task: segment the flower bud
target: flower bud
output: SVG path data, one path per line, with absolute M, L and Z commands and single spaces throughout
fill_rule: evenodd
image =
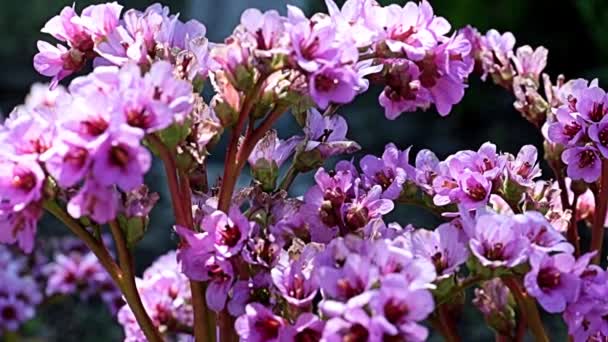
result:
M 276 187 L 276 181 L 278 177 L 278 173 L 279 169 L 275 161 L 269 161 L 265 159 L 258 159 L 255 164 L 252 168 L 251 172 L 254 179 L 259 182 L 261 186 L 264 191 L 269 192 L 273 191 Z
M 297 152 L 295 156 L 295 166 L 296 170 L 303 173 L 308 172 L 317 168 L 323 165 L 324 160 L 319 150 L 315 148 L 314 150 Z

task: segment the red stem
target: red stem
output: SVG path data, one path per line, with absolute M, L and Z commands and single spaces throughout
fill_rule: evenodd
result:
M 192 220 L 191 205 L 185 204 L 191 201 L 190 194 L 190 190 L 185 191 L 185 186 L 189 186 L 187 179 L 184 174 L 181 184 L 178 177 L 176 163 L 174 155 L 167 148 L 158 137 L 153 134 L 148 137 L 150 142 L 158 152 L 164 166 L 166 172 L 168 185 L 170 191 L 176 224 L 190 229 L 194 229 Z M 204 291 L 204 286 L 202 282 L 190 281 L 191 292 L 194 315 L 194 331 L 195 341 L 200 342 L 209 341 L 209 336 L 212 336 L 212 331 L 207 323 L 209 312 L 203 295 Z
M 529 327 L 534 336 L 536 341 L 543 342 L 550 342 L 544 330 L 543 324 L 534 299 L 529 296 L 520 284 L 520 280 L 513 277 L 504 277 L 502 279 L 504 283 L 510 290 L 513 294 L 518 305 L 518 308 L 522 319 Z
M 76 235 L 80 238 L 95 255 L 103 267 L 110 275 L 114 282 L 122 292 L 138 323 L 148 341 L 157 342 L 163 341 L 158 331 L 152 322 L 144 307 L 136 287 L 132 270 L 130 257 L 121 230 L 117 240 L 117 248 L 122 270 L 116 263 L 103 244 L 98 241 L 77 221 L 70 216 L 55 201 L 45 201 L 44 208 L 63 223 Z M 117 226 L 111 225 L 114 234 Z
M 599 264 L 602 256 L 602 251 L 606 216 L 608 208 L 608 160 L 602 160 L 602 169 L 599 188 L 595 193 L 595 201 L 596 205 L 595 208 L 590 251 L 597 251 L 597 253 L 593 259 L 593 263 Z

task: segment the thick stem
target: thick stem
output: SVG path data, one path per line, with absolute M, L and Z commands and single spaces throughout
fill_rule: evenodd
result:
M 274 109 L 262 123 L 256 128 L 248 133 L 250 133 L 246 136 L 242 148 L 238 152 L 236 161 L 237 165 L 236 171 L 238 176 L 247 159 L 255 147 L 258 142 L 263 138 L 267 131 L 271 129 L 274 124 L 287 109 L 288 108 L 283 106 L 279 106 Z
M 295 168 L 296 167 L 292 164 L 285 175 L 279 186 L 279 190 L 288 191 L 294 181 L 297 177 L 299 173 L 299 171 Z
M 448 311 L 446 305 L 442 305 L 438 307 L 438 317 L 440 324 L 442 327 L 442 332 L 447 342 L 460 342 L 461 340 L 455 328 L 453 320 Z
M 590 251 L 597 251 L 597 253 L 593 259 L 593 263 L 599 264 L 602 256 L 602 251 L 606 216 L 608 208 L 608 160 L 602 160 L 602 169 L 599 188 L 595 195 L 595 208 Z
M 135 280 L 135 274 L 131 254 L 128 248 L 124 233 L 119 225 L 116 221 L 111 221 L 109 225 L 113 236 L 117 251 L 119 264 L 122 272 L 121 282 L 120 286 L 126 300 L 134 314 L 139 325 L 149 341 L 162 341 L 157 329 L 152 322 L 146 311 L 138 291 Z
M 522 317 L 522 320 L 529 326 L 530 330 L 534 336 L 536 341 L 543 342 L 549 342 L 549 338 L 547 336 L 537 307 L 534 299 L 530 297 L 522 287 L 519 280 L 514 277 L 502 277 L 504 283 L 510 290 L 513 294 L 518 305 L 519 311 Z
M 277 110 L 273 111 L 257 129 L 248 129 L 247 134 L 240 149 L 238 145 L 240 136 L 251 111 L 258 98 L 259 93 L 265 80 L 264 78 L 260 78 L 245 100 L 237 122 L 233 128 L 230 142 L 228 146 L 224 166 L 224 172 L 218 200 L 218 209 L 227 213 L 230 209 L 232 197 L 238 178 L 247 158 L 257 143 L 264 135 L 278 117 L 284 111 L 284 107 L 278 115 Z M 217 316 L 218 329 L 217 334 L 217 341 L 226 342 L 236 341 L 238 339 L 234 331 L 234 320 L 225 308 Z M 249 128 L 253 128 L 253 122 L 249 122 Z
M 192 221 L 191 207 L 190 202 L 190 189 L 185 193 L 184 186 L 188 186 L 188 181 L 184 182 L 185 174 L 182 178 L 182 182 L 178 179 L 176 162 L 173 153 L 169 151 L 159 138 L 154 135 L 148 137 L 150 142 L 158 152 L 164 166 L 172 202 L 176 224 L 190 229 L 194 229 Z M 209 312 L 203 295 L 204 291 L 204 287 L 203 283 L 195 281 L 190 281 L 191 292 L 194 315 L 194 335 L 197 342 L 211 341 L 212 330 L 208 323 L 208 318 Z
M 49 200 L 44 203 L 44 208 L 67 226 L 73 233 L 79 237 L 96 256 L 123 294 L 127 303 L 133 312 L 140 327 L 149 341 L 156 342 L 162 342 L 160 335 L 144 308 L 136 288 L 134 289 L 127 285 L 129 277 L 124 272 L 116 263 L 106 248 L 97 240 L 77 221 L 70 216 L 54 201 Z M 117 246 L 119 255 L 124 252 Z
M 104 268 L 110 275 L 116 284 L 120 284 L 122 277 L 122 272 L 108 251 L 102 243 L 94 238 L 80 223 L 67 214 L 55 201 L 47 200 L 44 204 L 44 208 L 50 213 L 58 219 L 86 244 L 86 245 L 96 256 Z

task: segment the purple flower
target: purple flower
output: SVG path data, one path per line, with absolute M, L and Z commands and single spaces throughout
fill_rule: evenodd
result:
M 556 121 L 549 124 L 547 134 L 548 137 L 552 142 L 559 143 L 566 145 L 573 145 L 580 141 L 585 134 L 585 131 L 588 124 L 585 121 L 578 113 L 572 113 L 570 108 L 567 106 L 562 106 L 556 110 L 555 115 Z
M 389 275 L 382 280 L 382 284 L 377 295 L 372 298 L 370 305 L 380 320 L 386 320 L 384 324 L 390 326 L 384 334 L 399 338 L 400 337 L 408 341 L 425 341 L 428 335 L 428 329 L 418 323 L 426 319 L 434 311 L 434 301 L 431 292 L 427 290 L 415 290 L 411 291 L 407 289 L 407 284 L 402 277 L 394 275 Z
M 130 191 L 143 183 L 143 176 L 149 169 L 151 165 L 151 156 L 148 150 L 140 145 L 140 141 L 143 137 L 143 133 L 141 130 L 122 125 L 119 130 L 112 132 L 108 138 L 99 148 L 96 152 L 92 168 L 93 176 L 100 185 L 110 186 L 116 184 L 121 190 Z
M 372 155 L 367 155 L 361 159 L 360 164 L 368 186 L 376 185 L 380 185 L 383 192 L 381 197 L 393 200 L 399 197 L 406 180 L 414 177 L 414 169 L 408 164 L 409 154 L 409 148 L 403 151 L 398 150 L 394 144 L 390 143 L 385 148 L 381 159 Z
M 588 146 L 573 147 L 563 151 L 561 158 L 564 163 L 567 164 L 567 175 L 574 180 L 583 180 L 588 183 L 591 183 L 595 181 L 599 178 L 601 171 L 601 163 L 598 151 L 595 147 L 587 145 Z
M 293 137 L 287 140 L 281 140 L 279 139 L 275 130 L 270 130 L 257 144 L 249 156 L 248 159 L 249 164 L 253 169 L 259 163 L 268 163 L 270 166 L 274 162 L 278 168 L 289 158 L 300 141 L 297 137 Z
M 333 0 L 326 0 L 325 2 L 328 9 L 328 13 L 337 25 L 338 35 L 346 36 L 353 39 L 357 48 L 362 48 L 370 46 L 377 38 L 380 32 L 380 27 L 377 23 L 378 19 L 374 12 L 377 7 L 375 1 L 369 0 L 349 0 L 344 3 L 341 10 Z
M 279 334 L 286 324 L 285 320 L 279 316 L 273 314 L 273 312 L 259 303 L 252 303 L 247 305 L 245 314 L 241 316 L 236 320 L 235 327 L 237 333 L 243 342 L 275 342 L 279 341 Z
M 345 312 L 343 316 L 333 318 L 326 322 L 321 341 L 333 342 L 344 341 L 377 341 L 381 340 L 384 332 L 384 327 L 378 322 L 371 318 L 367 312 L 361 308 L 353 308 Z
M 575 301 L 579 295 L 580 287 L 580 280 L 578 276 L 572 273 L 575 264 L 575 260 L 573 256 L 565 253 L 561 253 L 551 256 L 545 253 L 532 253 L 530 256 L 531 271 L 527 273 L 524 279 L 524 284 L 528 293 L 532 296 L 536 298 L 539 303 L 547 312 L 554 313 L 563 312 L 566 308 L 566 304 Z
M 301 313 L 298 317 L 295 323 L 292 325 L 287 326 L 280 330 L 279 340 L 282 342 L 311 341 L 320 341 L 325 326 L 325 322 L 319 319 L 316 315 L 309 313 Z
M 284 252 L 280 261 L 271 271 L 272 280 L 282 296 L 288 303 L 297 307 L 304 308 L 309 306 L 316 295 L 319 286 L 318 281 L 312 272 L 312 263 L 314 255 L 319 251 L 314 248 L 306 247 L 297 260 L 289 260 L 288 254 Z
M 57 182 L 61 187 L 70 187 L 75 185 L 84 178 L 88 171 L 91 164 L 91 158 L 88 148 L 69 142 L 67 138 L 54 143 L 51 149 L 44 153 L 41 157 L 47 171 Z
M 322 267 L 318 270 L 319 282 L 325 298 L 330 298 L 344 302 L 370 289 L 376 279 L 377 273 L 377 269 L 371 265 L 370 261 L 365 258 L 355 254 L 351 254 L 345 261 L 344 265 L 339 269 L 331 267 Z
M 310 231 L 311 237 L 314 242 L 321 242 L 328 243 L 338 232 L 338 228 L 342 221 L 342 214 L 341 210 L 352 184 L 352 176 L 351 172 L 339 171 L 329 175 L 323 168 L 320 168 L 315 175 L 315 180 L 317 184 L 309 189 L 304 196 L 304 205 L 301 209 L 302 214 L 310 214 L 309 218 L 314 218 L 311 223 Z
M 240 23 L 248 32 L 251 35 L 250 39 L 254 42 L 257 49 L 265 51 L 275 52 L 287 52 L 286 45 L 288 38 L 285 31 L 285 20 L 277 11 L 272 10 L 262 13 L 259 9 L 251 8 L 246 10 L 242 13 Z
M 415 180 L 416 184 L 422 188 L 425 192 L 430 193 L 432 192 L 433 179 L 438 175 L 439 171 L 439 160 L 435 154 L 431 150 L 424 149 L 420 150 L 416 156 L 415 165 Z
M 0 137 L 0 144 L 6 144 L 6 149 L 11 150 L 10 152 L 16 155 L 32 155 L 37 157 L 49 149 L 55 140 L 55 126 L 54 122 L 56 119 L 49 109 L 36 108 L 27 109 L 23 107 L 17 107 L 5 123 L 7 130 L 4 136 Z
M 178 258 L 181 264 L 181 269 L 184 274 L 191 279 L 202 281 L 202 280 L 206 280 L 210 277 L 206 272 L 206 264 L 208 259 L 210 259 L 214 251 L 213 242 L 210 237 L 209 233 L 205 232 L 201 233 L 197 233 L 184 227 L 176 226 L 175 231 L 186 243 L 179 249 Z
M 589 136 L 604 157 L 604 158 L 608 158 L 608 119 L 603 119 L 600 123 L 589 126 L 589 133 L 588 131 Z
M 288 28 L 294 53 L 294 59 L 296 64 L 301 68 L 307 72 L 312 73 L 317 71 L 325 64 L 352 62 L 356 61 L 357 55 L 356 47 L 352 45 L 338 41 L 336 26 L 331 20 L 308 20 L 300 9 L 293 6 L 288 6 Z
M 451 111 L 452 106 L 461 101 L 464 96 L 464 90 L 467 86 L 464 82 L 473 69 L 473 61 L 470 55 L 471 47 L 469 41 L 462 35 L 456 35 L 440 45 L 435 50 L 432 56 L 432 60 L 427 61 L 428 57 L 419 63 L 424 66 L 420 77 L 422 87 L 428 88 L 434 103 L 440 115 L 445 116 Z
M 448 223 L 441 225 L 432 231 L 421 229 L 415 230 L 411 235 L 411 250 L 414 255 L 425 259 L 432 263 L 435 267 L 437 275 L 441 277 L 446 277 L 454 273 L 458 270 L 459 266 L 466 262 L 469 255 L 468 250 L 464 242 L 460 238 L 460 233 L 459 229 Z
M 350 67 L 338 67 L 328 64 L 324 64 L 317 70 L 310 75 L 309 88 L 311 97 L 315 101 L 319 108 L 324 109 L 331 103 L 343 104 L 352 102 L 358 91 L 358 81 L 357 74 Z
M 12 296 L 10 297 L 0 297 L 0 327 L 4 330 L 13 331 L 17 331 L 21 325 L 25 321 L 33 316 L 33 308 L 26 306 L 22 301 Z
M 230 210 L 229 216 L 219 210 L 212 213 L 204 218 L 201 224 L 202 229 L 207 232 L 213 241 L 213 245 L 217 253 L 225 258 L 229 258 L 239 253 L 253 225 L 247 219 L 238 208 L 235 207 Z
M 449 199 L 460 204 L 467 208 L 476 208 L 485 205 L 487 202 L 491 193 L 492 185 L 482 174 L 465 169 L 458 179 L 458 187 L 449 192 Z
M 151 97 L 167 106 L 171 112 L 174 120 L 181 123 L 192 110 L 194 101 L 193 90 L 191 83 L 183 80 L 177 79 L 174 73 L 174 68 L 170 63 L 163 61 L 153 63 L 149 72 L 144 77 L 144 81 Z
M 119 195 L 113 187 L 109 186 L 103 186 L 98 184 L 96 180 L 88 178 L 80 190 L 69 202 L 67 206 L 67 211 L 72 217 L 77 218 L 88 216 L 96 222 L 102 224 L 107 222 L 115 218 L 118 210 L 118 205 Z
M 513 229 L 513 220 L 505 216 L 493 214 L 487 214 L 479 217 L 476 221 L 473 234 L 469 243 L 471 251 L 483 266 L 494 268 L 503 267 L 514 267 L 526 261 L 528 253 L 529 245 L 528 241 Z
M 390 200 L 381 198 L 382 190 L 381 185 L 375 185 L 366 193 L 362 193 L 358 185 L 359 181 L 355 181 L 354 197 L 350 203 L 346 203 L 342 208 L 344 225 L 346 229 L 346 232 L 355 232 L 364 227 L 371 221 L 377 219 L 390 212 L 394 209 L 394 203 Z
M 601 122 L 608 112 L 608 97 L 603 89 L 596 87 L 590 87 L 586 89 L 583 89 L 576 99 L 575 106 L 576 111 L 586 120 L 589 122 Z
M 0 155 L 0 212 L 5 211 L 21 211 L 31 203 L 39 201 L 42 197 L 42 189 L 45 176 L 41 168 L 34 158 L 28 157 L 4 156 Z
M 489 142 L 485 142 L 479 149 L 470 162 L 475 165 L 472 168 L 480 173 L 489 180 L 493 181 L 501 177 L 506 164 L 506 156 L 497 154 L 495 145 Z
M 570 254 L 574 251 L 574 247 L 570 244 L 562 234 L 556 230 L 546 218 L 540 212 L 528 211 L 523 214 L 513 216 L 514 226 L 522 235 L 528 239 L 532 248 L 546 253 L 555 252 L 561 252 Z
M 206 301 L 211 309 L 218 312 L 224 308 L 227 299 L 228 293 L 231 288 L 234 278 L 234 273 L 232 265 L 230 261 L 214 253 L 214 247 L 212 238 L 216 235 L 215 232 L 196 233 L 186 228 L 178 226 L 175 231 L 186 241 L 187 245 L 181 248 L 178 257 L 182 265 L 182 271 L 189 279 L 200 281 L 209 281 L 206 293 Z M 215 223 L 227 218 L 217 215 L 209 220 Z
M 541 46 L 534 51 L 530 46 L 526 45 L 518 48 L 515 55 L 512 58 L 516 71 L 519 76 L 527 77 L 539 82 L 540 76 L 542 72 L 546 67 L 547 61 L 548 50 Z
M 389 64 L 387 68 L 387 72 L 385 81 L 386 85 L 384 90 L 379 97 L 379 103 L 384 108 L 386 118 L 390 120 L 395 120 L 402 112 L 412 112 L 419 108 L 426 109 L 430 106 L 431 100 L 430 92 L 425 88 L 421 87 L 420 77 L 421 73 L 420 69 L 414 62 L 407 60 L 397 60 Z
M 20 249 L 27 253 L 32 253 L 35 241 L 35 237 L 38 221 L 42 215 L 42 209 L 39 205 L 35 204 L 34 205 L 30 205 L 17 212 L 9 210 L 5 212 L 0 209 L 0 243 L 12 244 L 17 243 Z
M 334 155 L 345 153 L 353 153 L 361 148 L 357 143 L 346 138 L 348 127 L 345 119 L 341 115 L 322 116 L 320 112 L 315 109 L 311 109 L 308 113 L 306 120 L 306 125 L 304 129 L 307 138 L 306 151 L 318 150 L 323 158 L 327 158 Z
M 407 58 L 416 61 L 420 61 L 425 55 L 427 51 L 436 45 L 438 39 L 449 31 L 450 27 L 445 19 L 434 17 L 431 6 L 426 2 L 421 3 L 419 6 L 412 1 L 402 7 L 395 5 L 379 8 L 375 14 L 378 18 L 380 27 L 384 28 L 383 36 L 384 42 L 391 52 L 404 54 Z M 430 20 L 432 20 L 436 23 L 430 27 Z M 436 28 L 435 32 L 431 31 L 433 27 Z
M 41 32 L 50 34 L 55 38 L 60 41 L 68 43 L 70 47 L 85 52 L 92 51 L 94 43 L 89 32 L 82 24 L 80 19 L 72 7 L 65 6 L 62 10 L 59 15 L 52 18 L 48 21 L 42 29 Z
M 272 281 L 270 275 L 267 273 L 257 273 L 252 279 L 244 280 L 239 280 L 234 283 L 232 290 L 231 297 L 227 305 L 228 310 L 230 314 L 236 317 L 244 314 L 246 305 L 251 302 L 265 299 L 266 295 L 266 290 L 272 286 Z
M 102 40 L 119 25 L 120 14 L 123 8 L 124 7 L 116 2 L 108 3 L 89 6 L 83 9 L 82 13 L 78 21 L 89 31 L 94 42 L 98 42 Z
M 536 147 L 532 145 L 525 145 L 520 150 L 516 158 L 507 162 L 507 169 L 510 179 L 521 186 L 530 187 L 534 185 L 533 179 L 538 177 L 541 175 L 541 171 L 537 161 L 538 153 Z
M 60 81 L 83 67 L 85 62 L 85 56 L 78 50 L 68 49 L 64 46 L 59 44 L 55 46 L 43 41 L 38 41 L 37 46 L 39 51 L 34 57 L 34 67 L 41 75 L 52 77 L 51 87 L 55 87 L 58 83 Z

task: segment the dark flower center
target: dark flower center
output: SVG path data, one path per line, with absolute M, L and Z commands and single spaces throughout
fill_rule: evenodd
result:
M 348 331 L 343 337 L 342 341 L 345 342 L 367 342 L 369 337 L 369 333 L 366 327 L 358 323 L 350 327 Z
M 328 92 L 336 88 L 340 81 L 336 78 L 335 77 L 331 77 L 325 74 L 320 74 L 315 76 L 315 82 L 316 88 L 323 92 Z
M 518 169 L 516 172 L 518 176 L 526 177 L 528 176 L 532 168 L 532 166 L 530 163 L 526 162 L 524 162 Z
M 395 324 L 399 322 L 404 316 L 408 314 L 409 310 L 407 304 L 403 302 L 399 302 L 391 297 L 385 304 L 383 310 L 384 310 L 384 314 L 387 320 L 391 323 Z
M 341 295 L 346 298 L 351 298 L 361 293 L 363 289 L 363 284 L 353 284 L 347 279 L 339 279 L 337 282 L 337 287 Z
M 127 123 L 131 126 L 146 129 L 152 126 L 153 120 L 153 116 L 148 114 L 150 113 L 145 109 L 136 110 L 138 109 L 133 109 L 126 112 L 126 117 Z
M 434 55 L 427 55 L 423 60 L 417 63 L 422 71 L 420 78 L 421 85 L 426 88 L 432 88 L 436 85 L 437 80 L 440 76 L 437 65 L 434 60 Z
M 433 263 L 436 269 L 437 274 L 442 274 L 442 273 L 447 267 L 448 266 L 447 261 L 443 256 L 443 254 L 439 251 L 432 256 L 431 255 L 431 260 Z
M 294 342 L 318 342 L 321 338 L 321 333 L 315 330 L 308 328 L 307 328 L 302 331 L 298 333 L 294 336 Z
M 11 321 L 16 319 L 17 317 L 17 312 L 15 308 L 11 306 L 6 306 L 8 307 L 3 308 L 1 314 L 4 321 Z
M 594 103 L 591 112 L 589 113 L 589 117 L 592 121 L 597 122 L 601 121 L 602 119 L 608 111 L 608 108 L 604 108 L 604 104 L 602 103 Z
M 95 117 L 97 118 L 91 118 L 90 120 L 82 122 L 82 126 L 85 133 L 91 136 L 98 136 L 102 134 L 106 131 L 109 126 L 108 122 L 103 119 L 99 117 Z
M 563 134 L 567 136 L 569 139 L 573 139 L 576 134 L 578 134 L 582 127 L 578 122 L 572 121 L 564 126 L 563 130 Z
M 393 182 L 395 177 L 394 172 L 390 169 L 387 170 L 376 173 L 375 178 L 376 181 L 382 188 L 384 190 L 388 189 Z
M 239 229 L 236 225 L 230 226 L 232 225 L 225 225 L 223 229 L 222 228 L 220 232 L 221 236 L 221 243 L 222 243 L 227 246 L 232 247 L 236 246 L 237 244 L 240 240 L 242 235 Z
M 469 197 L 470 197 L 474 200 L 479 201 L 484 200 L 487 194 L 487 192 L 485 188 L 480 184 L 474 184 L 473 186 L 469 188 Z
M 271 317 L 266 317 L 268 318 L 261 319 L 255 322 L 255 329 L 259 332 L 261 336 L 264 341 L 273 339 L 278 336 L 281 323 L 277 320 Z
M 81 168 L 84 164 L 88 156 L 88 151 L 85 149 L 81 147 L 74 147 L 74 149 L 69 152 L 65 155 L 63 160 L 64 162 L 72 165 L 78 168 Z
M 303 299 L 306 295 L 306 291 L 304 285 L 305 285 L 305 281 L 300 274 L 296 274 L 293 279 L 293 281 L 288 292 L 288 295 L 293 298 L 298 299 Z
M 36 183 L 36 178 L 32 171 L 26 171 L 24 172 L 18 172 L 13 176 L 12 181 L 12 186 L 21 190 L 24 192 L 29 192 L 35 187 Z
M 595 163 L 596 159 L 596 155 L 593 151 L 589 150 L 583 150 L 583 151 L 579 153 L 578 158 L 579 156 L 579 161 L 578 163 L 580 168 L 586 168 L 591 166 Z
M 369 221 L 369 209 L 363 206 L 356 205 L 352 207 L 347 211 L 345 221 L 347 228 L 351 231 L 355 231 L 365 226 Z
M 115 166 L 119 166 L 117 167 L 123 168 L 127 166 L 129 162 L 129 154 L 128 150 L 123 146 L 119 145 L 118 146 L 114 146 L 111 148 L 110 155 L 110 163 Z
M 492 261 L 502 260 L 505 247 L 504 244 L 499 242 L 492 245 L 490 248 L 486 249 L 485 257 L 489 260 Z
M 560 284 L 560 279 L 561 275 L 559 271 L 553 268 L 545 268 L 540 271 L 537 278 L 539 287 L 545 291 L 550 290 L 556 287 Z

